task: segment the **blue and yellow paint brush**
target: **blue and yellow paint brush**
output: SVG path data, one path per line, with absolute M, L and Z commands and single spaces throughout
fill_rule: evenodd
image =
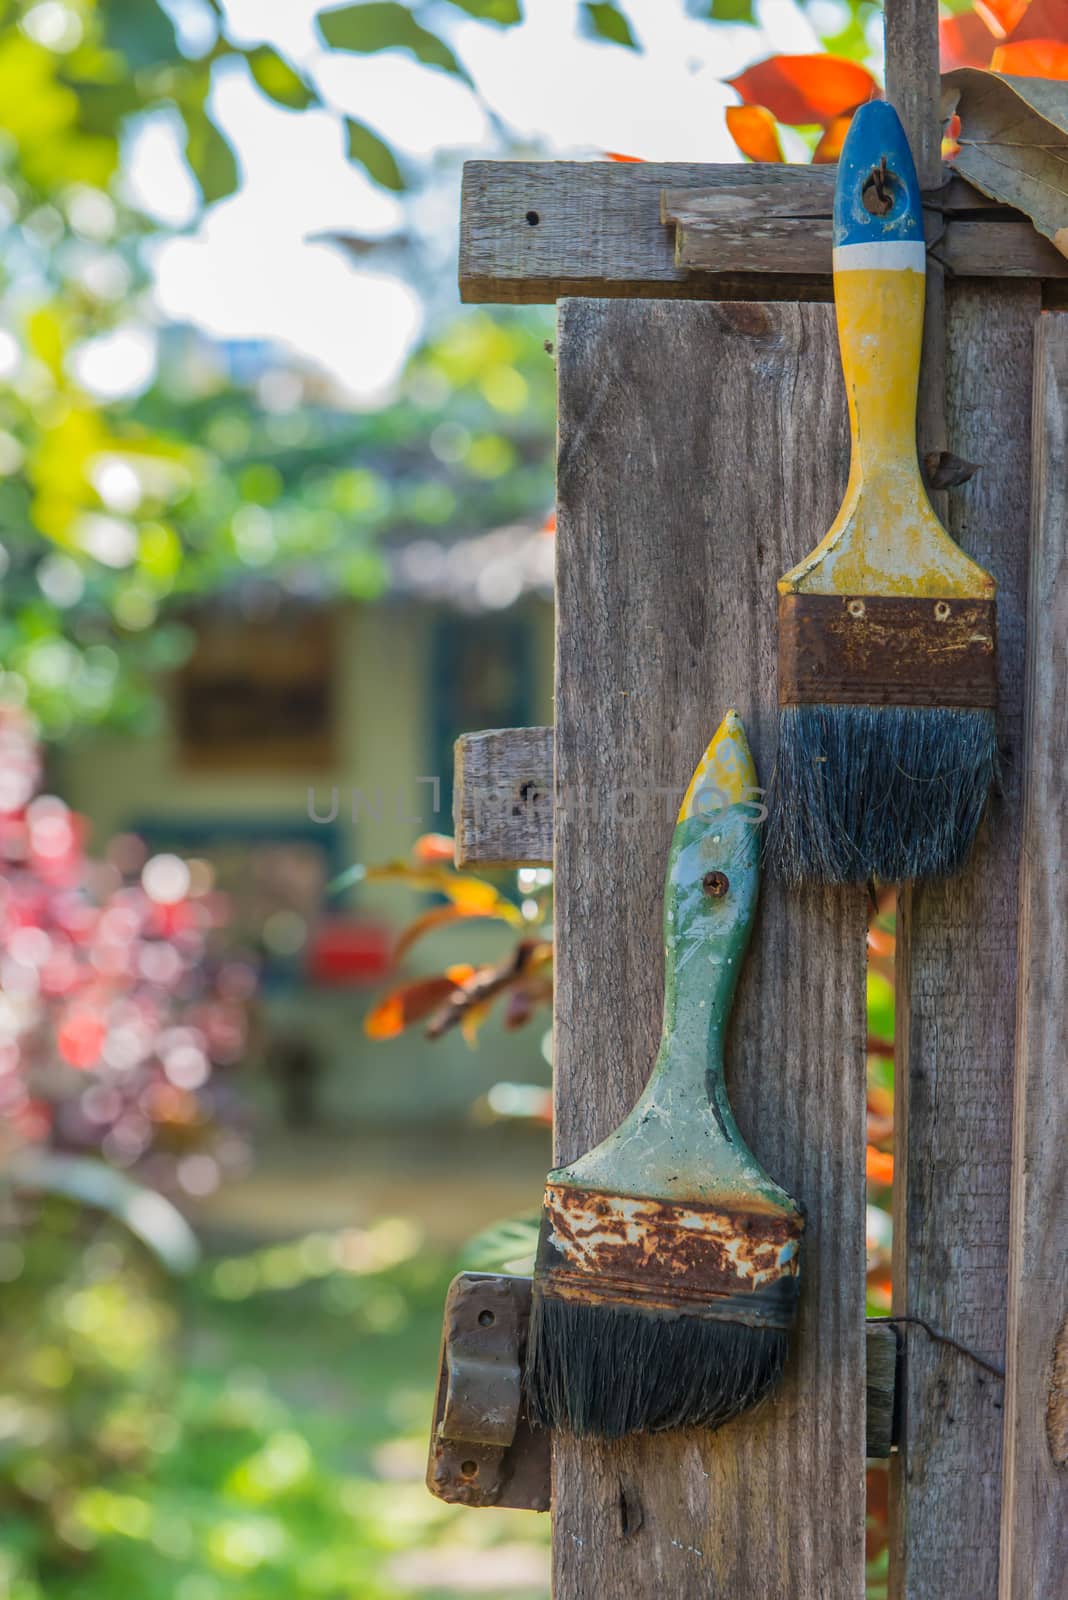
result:
M 920 476 L 915 434 L 926 272 L 921 196 L 906 136 L 892 105 L 873 101 L 856 111 L 842 151 L 835 194 L 833 267 L 836 311 L 852 434 L 851 470 L 841 510 L 821 543 L 780 580 L 780 743 L 769 832 L 770 863 L 789 882 L 858 883 L 874 878 L 889 882 L 951 874 L 960 868 L 972 843 L 997 769 L 995 580 L 956 545 L 935 514 Z
M 758 901 L 761 828 L 752 803 L 757 777 L 742 724 L 730 711 L 710 743 L 681 803 L 670 852 L 664 904 L 665 994 L 661 1045 L 646 1090 L 623 1123 L 592 1151 L 548 1176 L 534 1283 L 527 1372 L 529 1414 L 543 1425 L 606 1438 L 684 1426 L 714 1427 L 760 1400 L 782 1373 L 797 1300 L 802 1213 L 799 1205 L 764 1172 L 741 1137 L 727 1097 L 723 1073 L 724 1043 L 730 1009 Z

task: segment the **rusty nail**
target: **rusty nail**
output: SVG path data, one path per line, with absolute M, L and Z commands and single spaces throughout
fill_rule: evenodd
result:
M 725 874 L 719 871 L 709 871 L 702 879 L 702 888 L 709 896 L 717 898 L 723 897 L 729 891 L 729 880 Z

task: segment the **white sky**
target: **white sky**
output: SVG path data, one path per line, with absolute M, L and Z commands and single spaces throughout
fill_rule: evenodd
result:
M 372 237 L 396 232 L 404 220 L 403 202 L 377 188 L 345 157 L 339 124 L 325 111 L 289 112 L 264 99 L 240 67 L 217 75 L 212 111 L 238 153 L 244 179 L 239 194 L 210 208 L 194 232 L 163 244 L 154 254 L 157 306 L 166 317 L 193 322 L 219 338 L 268 338 L 309 358 L 332 374 L 354 398 L 370 402 L 387 387 L 420 329 L 420 302 L 405 282 L 380 268 L 355 266 L 341 251 L 308 237 L 331 229 Z M 651 159 L 734 160 L 738 154 L 726 131 L 723 109 L 737 98 L 720 80 L 769 54 L 820 49 L 812 27 L 792 0 L 759 0 L 760 29 L 702 23 L 686 17 L 681 0 L 628 0 L 626 9 L 644 49 L 642 54 L 578 37 L 575 0 L 525 0 L 526 21 L 506 30 L 468 20 L 446 5 L 430 18 L 466 63 L 486 104 L 518 134 L 558 156 L 589 159 L 608 149 Z M 441 150 L 484 154 L 497 148 L 490 122 L 477 97 L 456 78 L 421 66 L 399 51 L 359 57 L 320 47 L 312 21 L 326 0 L 225 0 L 233 36 L 243 43 L 273 43 L 311 79 L 328 104 L 369 124 L 406 157 L 425 160 Z M 168 223 L 187 224 L 195 213 L 195 192 L 181 158 L 176 124 L 158 117 L 136 134 L 130 151 L 130 185 L 136 201 Z M 167 0 L 175 15 L 195 26 L 198 0 Z M 457 216 L 459 162 L 440 215 Z M 834 25 L 835 0 L 815 0 Z

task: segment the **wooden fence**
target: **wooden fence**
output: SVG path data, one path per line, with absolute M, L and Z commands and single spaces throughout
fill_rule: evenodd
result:
M 730 229 L 680 266 L 662 216 L 697 215 L 679 191 L 767 194 L 828 181 L 799 169 L 473 163 L 467 174 L 460 275 L 465 299 L 560 302 L 555 776 L 544 729 L 463 740 L 456 796 L 460 859 L 556 863 L 555 1152 L 569 1160 L 607 1132 L 637 1098 L 655 1049 L 661 1006 L 660 891 L 671 820 L 661 796 L 680 792 L 725 708 L 739 708 L 765 781 L 776 758 L 775 582 L 831 520 L 846 480 L 848 439 L 828 273 L 812 250 L 749 267 Z M 967 872 L 955 881 L 904 890 L 899 898 L 894 1303 L 903 1336 L 893 1470 L 891 1593 L 900 1600 L 1063 1600 L 1068 1594 L 1068 1028 L 1068 510 L 1068 316 L 1054 311 L 1065 264 L 1018 216 L 953 185 L 972 228 L 950 273 L 931 270 L 921 442 L 980 465 L 941 509 L 957 541 L 998 578 L 1004 785 Z M 801 1316 L 787 1383 L 775 1403 L 713 1435 L 679 1434 L 606 1445 L 556 1439 L 552 1477 L 556 1600 L 858 1600 L 865 1588 L 865 897 L 859 890 L 788 893 L 768 882 L 732 1025 L 731 1094 L 743 1132 L 763 1164 L 806 1204 L 810 1218 Z M 936 3 L 888 3 L 888 87 L 909 128 L 925 189 L 939 188 Z M 512 797 L 503 808 L 479 805 L 486 792 Z

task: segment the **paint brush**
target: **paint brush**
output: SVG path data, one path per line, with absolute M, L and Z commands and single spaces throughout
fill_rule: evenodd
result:
M 670 852 L 664 904 L 665 990 L 662 1037 L 652 1074 L 639 1101 L 617 1130 L 587 1154 L 548 1175 L 534 1283 L 527 1374 L 530 1415 L 543 1425 L 606 1438 L 686 1426 L 715 1427 L 757 1402 L 781 1376 L 797 1299 L 802 1213 L 799 1205 L 767 1176 L 743 1141 L 727 1098 L 723 1072 L 724 1039 L 736 983 L 754 919 L 759 887 L 760 825 L 756 771 L 741 722 L 729 711 L 695 771 L 679 811 Z
M 839 339 L 851 424 L 851 469 L 842 507 L 822 542 L 778 583 L 780 739 L 768 840 L 769 863 L 788 882 L 857 883 L 876 878 L 888 882 L 951 874 L 961 868 L 977 830 L 997 768 L 995 580 L 956 545 L 931 507 L 918 465 L 915 432 L 924 307 L 926 259 L 921 198 L 907 138 L 892 105 L 872 101 L 856 111 L 840 157 L 834 204 L 834 287 Z

